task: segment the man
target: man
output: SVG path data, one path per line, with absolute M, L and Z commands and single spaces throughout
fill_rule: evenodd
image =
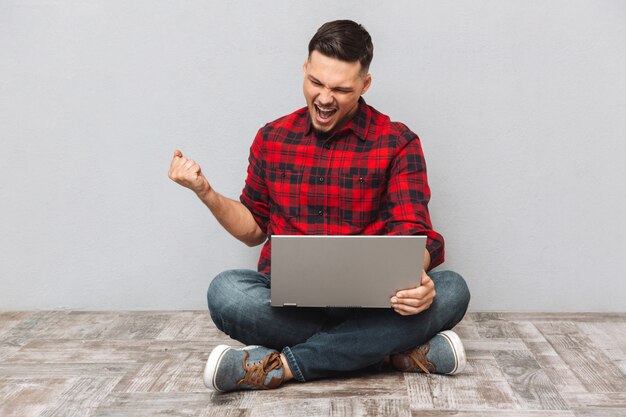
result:
M 444 240 L 432 228 L 427 206 L 430 196 L 420 139 L 403 124 L 394 122 L 365 103 L 361 96 L 370 88 L 372 78 L 368 71 L 373 54 L 371 37 L 360 24 L 342 19 L 324 24 L 310 40 L 308 56 L 303 66 L 306 107 L 268 124 L 260 129 L 251 147 L 247 179 L 239 201 L 229 199 L 217 193 L 203 175 L 200 166 L 176 150 L 168 173 L 172 180 L 194 191 L 228 232 L 251 247 L 264 243 L 257 271 L 234 270 L 221 273 L 211 282 L 207 297 L 211 317 L 219 329 L 248 346 L 242 350 L 220 345 L 211 352 L 203 375 L 207 386 L 221 392 L 242 389 L 275 388 L 289 380 L 306 381 L 388 363 L 399 370 L 451 374 L 461 371 L 465 364 L 465 353 L 459 337 L 450 330 L 464 317 L 469 301 L 469 291 L 462 277 L 451 271 L 429 272 L 444 261 Z M 390 300 L 390 309 L 332 309 L 274 308 L 270 306 L 271 258 L 271 238 L 272 234 L 383 235 L 424 235 L 428 237 L 420 286 L 397 292 Z

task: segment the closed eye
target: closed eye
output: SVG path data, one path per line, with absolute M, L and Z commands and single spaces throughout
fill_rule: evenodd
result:
M 355 90 L 354 89 L 346 87 L 334 87 L 330 89 L 335 92 L 343 94 L 351 93 Z M 309 81 L 314 85 L 320 87 L 325 87 L 323 83 L 315 78 L 311 76 L 309 76 Z

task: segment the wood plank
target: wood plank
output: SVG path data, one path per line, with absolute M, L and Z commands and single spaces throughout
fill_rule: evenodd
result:
M 54 404 L 47 407 L 38 417 L 82 417 L 87 415 L 94 411 L 99 405 L 109 394 L 117 383 L 119 378 L 93 376 L 91 377 L 81 377 L 70 380 L 72 383 L 68 386 L 64 392 L 59 395 Z
M 15 323 L 5 332 L 0 340 L 3 346 L 22 346 L 34 337 L 34 334 L 46 328 L 46 322 L 54 317 L 63 314 L 58 312 L 34 312 L 28 314 L 16 323 Z
M 251 416 L 251 410 L 249 409 L 225 408 L 217 407 L 210 407 L 200 412 L 199 417 L 247 417 Z
M 452 330 L 457 333 L 462 340 L 469 339 L 476 339 L 480 338 L 476 326 L 476 324 L 471 314 L 469 314 L 464 317 L 462 321 L 457 324 Z
M 366 416 L 370 416 L 375 417 L 379 416 L 392 417 L 411 417 L 411 413 L 409 407 L 407 399 L 398 399 L 370 398 L 366 399 L 358 398 L 344 398 L 340 399 L 334 399 L 330 401 L 330 416 L 335 417 Z M 292 416 L 299 414 L 290 414 Z
M 15 354 L 22 346 L 18 345 L 0 344 L 0 363 Z M 1 340 L 0 343 L 2 343 Z
M 575 412 L 575 417 L 622 417 L 626 416 L 626 409 L 576 409 Z
M 428 385 L 432 400 L 432 407 L 436 409 L 481 409 L 514 409 L 519 408 L 515 394 L 507 382 L 494 357 L 486 359 L 468 359 L 468 364 L 466 369 L 463 373 L 452 376 L 435 375 L 427 376 L 423 374 L 412 374 L 412 378 L 421 379 Z M 409 395 L 411 409 L 420 409 L 422 404 L 429 405 L 422 397 L 420 402 L 413 402 L 415 396 Z M 425 387 L 421 390 L 426 392 Z M 407 374 L 406 378 L 411 378 Z
M 61 311 L 57 312 L 51 312 L 41 317 L 36 318 L 37 324 L 29 333 L 30 339 L 78 339 L 82 340 L 91 339 L 97 339 L 102 337 L 104 331 L 122 316 L 124 313 L 116 312 L 90 312 L 68 311 Z
M 480 351 L 488 352 L 501 351 L 524 350 L 527 348 L 523 340 L 518 338 L 491 338 L 487 339 L 467 339 L 461 340 L 464 346 L 467 354 L 471 353 L 476 354 Z
M 57 378 L 10 379 L 4 378 L 0 378 L 0 416 L 5 417 L 31 417 L 39 416 L 48 407 L 52 404 L 56 404 L 58 398 L 71 384 L 71 379 Z
M 404 380 L 406 388 L 408 401 L 409 401 L 410 408 L 417 409 L 432 409 L 435 407 L 429 379 L 423 375 L 416 373 L 404 373 Z
M 305 399 L 288 399 L 282 400 L 276 399 L 270 403 L 266 401 L 256 404 L 251 404 L 250 408 L 242 409 L 238 409 L 239 412 L 244 411 L 246 416 L 263 417 L 283 417 L 302 416 L 327 417 L 332 414 L 330 405 L 331 401 L 329 398 L 321 398 Z M 217 416 L 221 416 L 224 414 L 219 414 L 220 409 L 212 409 L 208 415 Z M 267 391 L 262 391 L 257 398 L 263 398 L 267 393 Z
M 224 335 L 220 339 L 207 341 L 205 340 L 179 340 L 175 341 L 171 340 L 157 340 L 146 343 L 146 352 L 153 353 L 161 352 L 162 353 L 204 353 L 207 358 L 214 347 L 218 344 L 224 344 Z M 240 345 L 242 344 L 236 342 L 228 344 L 232 346 Z
M 101 340 L 33 340 L 27 343 L 17 352 L 7 359 L 5 363 L 127 363 L 136 363 L 146 356 L 146 349 L 152 341 L 132 340 L 107 340 L 104 336 Z
M 606 393 L 572 392 L 574 393 L 563 393 L 562 396 L 568 402 L 572 408 L 598 408 L 609 409 L 613 408 L 620 409 L 626 409 L 626 392 Z M 622 415 L 626 416 L 626 412 Z
M 164 327 L 171 319 L 175 312 L 133 312 L 131 313 L 122 314 L 102 333 L 102 338 L 118 340 L 139 339 L 155 339 L 162 332 Z
M 540 321 L 549 322 L 559 322 L 563 321 L 568 322 L 620 322 L 622 323 L 626 321 L 626 312 L 589 313 L 585 312 L 572 312 L 568 313 L 558 312 L 475 312 L 468 314 L 477 321 L 488 320 L 528 321 L 536 322 Z
M 564 410 L 568 408 L 565 402 L 540 366 L 533 357 L 531 353 L 526 350 L 519 351 L 501 351 L 493 352 L 498 364 L 504 373 L 509 384 L 515 393 L 521 408 L 529 410 L 535 409 L 546 410 Z
M 123 375 L 136 369 L 137 364 L 129 363 L 108 363 L 104 362 L 100 363 L 5 363 L 0 363 L 0 377 L 21 379 L 34 378 L 65 378 L 96 375 L 113 377 Z
M 589 340 L 594 346 L 602 351 L 612 362 L 621 361 L 626 361 L 626 322 L 621 323 L 617 322 L 601 322 L 587 323 L 576 323 L 577 327 Z
M 563 410 L 559 411 L 555 410 L 545 411 L 547 410 L 493 410 L 412 410 L 412 416 L 415 417 L 577 417 L 573 411 Z
M 591 340 L 578 329 L 575 323 L 567 322 L 536 322 L 535 324 L 560 357 L 566 362 L 569 367 L 589 392 L 626 392 L 626 379 L 617 366 L 599 349 L 594 346 Z
M 0 312 L 0 341 L 2 341 L 7 333 L 15 326 L 19 323 L 27 319 L 30 315 L 30 313 L 22 312 Z
M 184 311 L 172 316 L 165 324 L 160 332 L 155 338 L 158 341 L 205 340 L 209 337 L 214 335 L 217 330 L 213 324 L 208 311 Z
M 491 339 L 495 338 L 499 339 L 506 338 L 519 338 L 519 336 L 511 321 L 496 314 L 480 314 L 475 320 L 477 331 L 481 338 L 487 338 Z
M 452 378 L 451 377 L 435 375 L 430 377 L 431 390 L 433 397 L 433 402 L 436 409 L 496 409 L 507 410 L 519 408 L 515 395 L 508 383 L 504 380 L 498 379 L 490 381 L 478 381 L 471 377 L 461 375 L 457 375 Z
M 130 417 L 160 415 L 171 417 L 188 417 L 197 416 L 200 410 L 204 410 L 211 404 L 211 400 L 215 394 L 207 392 L 195 393 L 120 393 L 112 392 L 92 413 L 90 417 Z
M 568 366 L 556 352 L 540 331 L 530 322 L 515 322 L 514 324 L 517 330 L 531 354 L 543 370 L 551 382 L 560 393 L 567 392 L 586 392 L 586 388 Z
M 291 382 L 284 385 L 281 389 L 265 392 L 261 400 L 259 397 L 256 401 L 266 401 L 274 398 L 281 399 L 298 398 L 302 399 L 311 398 L 325 398 L 332 391 L 332 398 L 355 397 L 385 397 L 406 398 L 407 394 L 404 382 L 404 374 L 397 371 L 387 371 L 381 372 L 364 371 L 360 372 L 348 373 L 340 377 L 310 381 L 305 383 Z
M 206 390 L 202 380 L 202 374 L 206 358 L 203 353 L 170 353 L 160 356 L 153 355 L 144 361 L 141 367 L 132 372 L 128 372 L 114 389 L 119 392 L 201 392 Z

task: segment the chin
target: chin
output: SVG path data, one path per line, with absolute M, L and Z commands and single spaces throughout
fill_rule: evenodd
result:
M 316 131 L 323 133 L 330 134 L 336 131 L 336 123 L 331 124 L 333 125 L 325 126 L 321 126 L 313 124 L 313 128 L 314 127 Z
M 331 132 L 334 127 L 335 126 L 319 126 L 314 123 L 313 122 L 313 126 L 315 130 L 321 132 L 326 133 Z

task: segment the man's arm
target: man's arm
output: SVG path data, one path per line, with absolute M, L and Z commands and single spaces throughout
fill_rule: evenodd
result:
M 419 140 L 413 133 L 407 130 L 405 138 L 409 141 L 396 156 L 393 164 L 388 195 L 393 208 L 388 223 L 388 231 L 398 234 L 416 234 L 428 236 L 427 247 L 424 254 L 423 270 L 421 272 L 421 285 L 414 288 L 398 291 L 390 300 L 392 307 L 398 314 L 405 315 L 417 314 L 429 308 L 436 295 L 434 284 L 426 272 L 443 261 L 443 237 L 433 230 L 427 206 L 430 198 L 430 190 L 428 186 L 425 162 Z
M 430 194 L 426 170 L 426 165 L 419 139 L 416 135 L 405 127 L 406 131 L 400 136 L 406 143 L 394 157 L 391 167 L 387 191 L 388 199 L 387 203 L 390 208 L 389 217 L 386 223 L 387 234 L 412 235 L 427 235 L 427 242 L 426 247 L 429 253 L 429 263 L 426 272 L 444 262 L 444 238 L 433 229 L 428 209 Z
M 240 202 L 223 196 L 211 189 L 207 192 L 198 194 L 198 196 L 210 210 L 221 225 L 232 235 L 239 240 L 252 247 L 264 243 L 267 237 L 262 231 L 254 219 L 249 209 Z
M 175 150 L 168 174 L 169 178 L 181 185 L 192 190 L 209 209 L 221 225 L 232 235 L 249 246 L 255 246 L 264 242 L 267 237 L 256 222 L 250 210 L 240 202 L 224 197 L 213 189 L 203 174 L 199 165 L 194 161 L 185 157 L 180 150 Z

